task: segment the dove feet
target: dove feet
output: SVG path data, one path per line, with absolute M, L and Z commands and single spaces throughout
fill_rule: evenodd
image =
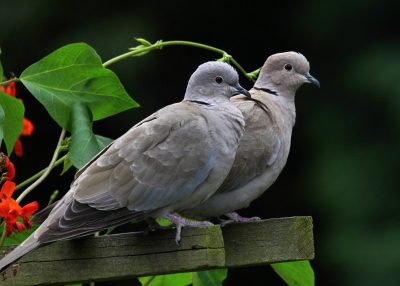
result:
M 224 214 L 228 219 L 220 219 L 221 221 L 221 227 L 223 227 L 229 224 L 237 222 L 249 222 L 258 221 L 262 219 L 259 217 L 252 217 L 248 218 L 240 216 L 239 214 L 235 212 L 233 212 Z
M 185 218 L 175 214 L 169 214 L 165 217 L 175 224 L 176 228 L 176 232 L 175 241 L 178 246 L 180 246 L 181 237 L 181 233 L 182 227 L 187 227 L 185 226 L 194 227 L 202 227 L 214 225 L 211 222 L 207 221 L 201 221 L 189 220 Z

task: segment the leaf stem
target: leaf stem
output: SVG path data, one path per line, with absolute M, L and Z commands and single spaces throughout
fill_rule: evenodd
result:
M 248 79 L 253 80 L 252 78 L 248 76 L 248 74 L 240 64 L 232 57 L 231 56 L 230 60 L 232 64 L 236 66 L 239 71 L 248 78 Z
M 13 78 L 12 78 L 8 80 L 1 82 L 0 81 L 0 85 L 6 85 L 12 82 L 18 82 L 20 81 L 19 78 L 15 77 Z
M 59 154 L 60 148 L 63 141 L 66 133 L 66 129 L 62 129 L 56 148 L 50 163 L 48 167 L 38 179 L 22 192 L 16 200 L 19 204 L 23 198 L 27 195 L 42 182 L 45 180 L 45 179 L 50 173 L 54 166 L 56 161 Z
M 24 187 L 39 178 L 42 174 L 48 170 L 48 167 L 47 167 L 42 170 L 26 180 L 22 182 L 16 186 L 15 191 L 16 191 Z M 53 168 L 54 168 L 58 166 L 64 162 L 67 157 L 67 155 L 65 155 L 59 159 L 54 163 Z
M 211 51 L 222 55 L 222 60 L 231 63 L 238 68 L 238 70 L 246 76 L 249 80 L 254 81 L 254 78 L 246 72 L 242 66 L 230 55 L 225 51 L 221 49 L 211 46 L 195 42 L 189 41 L 176 40 L 172 41 L 158 41 L 153 44 L 146 46 L 139 46 L 126 53 L 122 54 L 107 61 L 103 63 L 104 68 L 110 65 L 129 57 L 142 55 L 149 52 L 157 49 L 161 49 L 167 46 L 178 46 L 176 45 L 185 46 L 190 46 L 199 48 Z
M 103 66 L 106 67 L 117 62 L 129 57 L 135 56 L 146 53 L 153 50 L 160 49 L 161 49 L 166 46 L 179 45 L 191 46 L 209 50 L 218 53 L 222 54 L 226 54 L 226 52 L 220 49 L 207 45 L 195 42 L 187 41 L 168 41 L 164 42 L 162 41 L 158 41 L 155 43 L 145 47 L 135 48 L 132 50 L 126 53 L 122 54 L 107 61 L 103 63 Z
M 0 246 L 2 246 L 4 242 L 6 235 L 6 222 L 5 224 L 4 220 L 0 226 L 0 228 L 2 228 L 0 240 Z

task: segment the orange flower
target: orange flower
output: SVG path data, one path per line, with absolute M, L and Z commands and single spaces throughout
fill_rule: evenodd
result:
M 21 135 L 17 140 L 14 147 L 14 152 L 16 156 L 21 157 L 23 156 L 23 149 L 22 142 L 20 138 L 22 136 L 31 136 L 34 130 L 34 125 L 29 119 L 25 118 L 23 120 L 23 129 L 21 133 Z M 4 85 L 0 85 L 0 91 L 2 91 L 6 93 L 11 96 L 16 97 L 16 89 L 15 82 L 13 81 Z
M 19 137 L 15 143 L 14 148 L 14 152 L 17 157 L 22 157 L 23 155 L 23 149 L 22 142 L 20 138 Z
M 16 89 L 15 82 L 13 81 L 5 85 L 0 85 L 0 91 L 1 91 L 10 95 L 14 97 L 16 96 Z M 7 80 L 5 77 L 4 80 Z
M 11 198 L 15 188 L 15 183 L 11 181 L 6 181 L 3 185 L 0 191 L 0 200 L 2 201 L 7 200 Z
M 16 171 L 15 173 L 15 171 L 14 164 L 10 161 L 8 157 L 2 153 L 0 153 L 0 165 L 1 177 L 1 181 L 3 181 L 5 179 L 10 181 L 14 179 Z
M 31 226 L 31 224 L 29 216 L 36 212 L 38 208 L 38 204 L 36 201 L 28 204 L 23 207 L 20 206 L 18 202 L 11 197 L 14 191 L 15 187 L 15 183 L 10 181 L 6 181 L 3 185 L 0 191 L 0 217 L 3 217 L 6 223 L 6 234 L 7 236 L 11 235 L 13 231 L 20 232 L 25 229 L 29 229 Z M 17 221 L 20 216 L 23 220 L 23 223 Z
M 34 130 L 34 126 L 32 122 L 29 119 L 25 118 L 23 120 L 23 129 L 21 133 L 21 136 L 28 136 L 32 135 L 32 134 Z
M 23 120 L 23 129 L 20 137 L 23 136 L 28 136 L 32 135 L 34 129 L 34 125 L 33 124 L 29 119 L 25 118 Z M 14 154 L 15 152 L 16 156 L 21 157 L 23 156 L 23 149 L 22 142 L 20 138 L 18 138 L 14 146 Z

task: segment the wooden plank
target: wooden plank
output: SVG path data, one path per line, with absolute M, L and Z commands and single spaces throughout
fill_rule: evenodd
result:
M 20 260 L 18 274 L 14 277 L 10 266 L 7 272 L 7 279 L 1 282 L 1 285 L 16 285 L 20 286 L 27 285 L 62 285 L 67 283 L 122 279 L 148 275 L 190 271 L 194 269 L 207 269 L 224 267 L 225 261 L 222 236 L 219 226 L 206 227 L 208 228 L 194 229 L 189 228 L 182 231 L 182 244 L 178 248 L 174 240 L 175 234 L 174 230 L 152 233 L 145 237 L 140 233 L 131 233 L 87 238 L 83 239 L 53 243 L 33 251 Z
M 289 218 L 270 219 L 257 222 L 228 225 L 221 230 L 219 226 L 213 226 L 205 228 L 187 228 L 182 231 L 182 242 L 181 247 L 177 247 L 174 240 L 175 230 L 155 232 L 144 238 L 142 233 L 130 233 L 88 238 L 54 243 L 36 250 L 21 259 L 17 275 L 13 276 L 11 267 L 7 270 L 8 277 L 1 285 L 53 285 L 80 282 L 124 279 L 139 276 L 191 271 L 229 267 L 238 267 L 267 264 L 278 262 L 310 259 L 314 259 L 314 249 L 311 217 L 293 217 Z
M 226 263 L 226 267 L 238 267 L 268 264 L 279 262 L 303 260 L 310 260 L 314 258 L 313 227 L 311 217 L 291 217 L 289 218 L 277 218 L 243 224 L 236 224 L 228 225 L 222 229 L 224 238 Z

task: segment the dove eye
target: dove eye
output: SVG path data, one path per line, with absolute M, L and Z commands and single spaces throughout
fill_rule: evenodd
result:
M 219 85 L 220 84 L 223 82 L 223 78 L 221 76 L 217 76 L 215 79 L 215 83 L 216 81 Z
M 285 64 L 284 68 L 286 69 L 284 70 L 291 71 L 293 67 L 292 66 L 291 64 Z

